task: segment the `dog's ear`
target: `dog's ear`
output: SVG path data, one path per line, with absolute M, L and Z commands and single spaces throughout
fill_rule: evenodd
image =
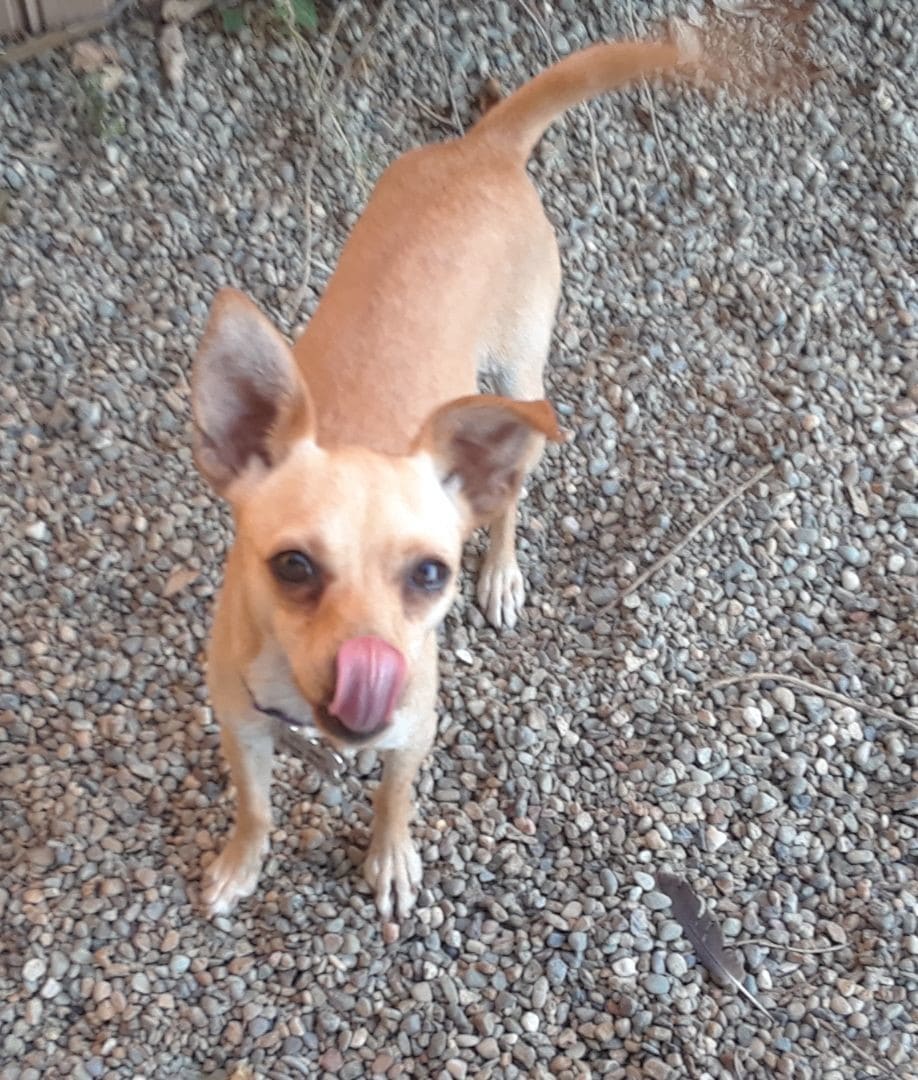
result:
M 537 450 L 541 438 L 563 441 L 552 406 L 545 400 L 524 402 L 492 395 L 475 395 L 456 400 L 437 409 L 425 423 L 414 445 L 415 451 L 430 453 L 445 487 L 460 494 L 468 505 L 476 524 L 485 522 L 500 512 L 517 493 L 525 471 Z
M 314 419 L 310 398 L 289 346 L 270 322 L 246 296 L 234 289 L 224 288 L 217 294 L 193 365 L 192 386 L 195 460 L 201 472 L 218 492 L 223 493 L 254 459 L 270 467 L 280 462 L 294 439 L 314 437 Z

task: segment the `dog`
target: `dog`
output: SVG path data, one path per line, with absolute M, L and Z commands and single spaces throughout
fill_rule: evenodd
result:
M 205 871 L 204 901 L 211 914 L 223 914 L 255 889 L 271 830 L 270 782 L 276 717 L 320 735 L 339 752 L 372 746 L 383 755 L 383 774 L 374 799 L 374 820 L 363 871 L 385 924 L 405 918 L 415 905 L 422 867 L 410 834 L 414 780 L 433 743 L 438 680 L 436 633 L 455 596 L 463 543 L 478 526 L 490 527 L 476 595 L 491 624 L 512 628 L 524 603 L 524 585 L 515 553 L 515 519 L 520 488 L 548 440 L 562 439 L 552 408 L 544 398 L 543 375 L 561 288 L 557 241 L 524 166 L 545 128 L 567 108 L 645 75 L 671 72 L 689 58 L 672 43 L 624 42 L 595 45 L 562 60 L 492 107 L 463 137 L 409 151 L 387 168 L 349 239 L 315 314 L 293 348 L 243 294 L 226 287 L 215 298 L 193 365 L 194 452 L 199 471 L 232 508 L 235 530 L 208 650 L 208 685 L 238 801 L 236 823 L 226 845 Z M 499 395 L 477 394 L 481 375 L 494 379 Z

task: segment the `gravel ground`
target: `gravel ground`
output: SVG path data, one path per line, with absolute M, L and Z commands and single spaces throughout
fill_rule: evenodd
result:
M 311 79 L 327 49 L 329 84 L 345 69 L 371 14 L 347 8 L 330 48 L 327 15 L 301 55 L 289 38 L 255 30 L 228 39 L 206 15 L 184 32 L 189 61 L 183 94 L 162 87 L 152 24 L 132 22 L 108 36 L 124 80 L 105 98 L 56 55 L 3 74 L 0 84 L 2 454 L 2 770 L 0 1036 L 2 1080 L 102 1077 L 769 1078 L 916 1076 L 918 974 L 916 676 L 918 305 L 914 264 L 918 204 L 914 18 L 895 0 L 846 1 L 816 11 L 813 56 L 825 75 L 800 99 L 762 106 L 690 89 L 607 97 L 551 131 L 532 164 L 561 239 L 566 282 L 549 388 L 573 441 L 550 451 L 530 491 L 520 543 L 532 597 L 519 631 L 496 637 L 466 596 L 445 626 L 441 737 L 420 784 L 418 834 L 427 874 L 418 913 L 386 947 L 357 865 L 369 831 L 366 790 L 323 783 L 290 756 L 278 763 L 277 828 L 259 892 L 230 918 L 207 922 L 197 906 L 201 863 L 225 836 L 232 808 L 201 676 L 201 650 L 228 534 L 228 518 L 195 476 L 189 451 L 188 368 L 210 298 L 221 282 L 243 286 L 288 330 L 307 316 L 374 177 L 395 153 L 451 130 L 447 74 L 464 124 L 483 74 L 516 86 L 552 52 L 630 32 L 631 6 L 561 1 L 540 28 L 525 4 L 441 5 L 442 53 L 433 30 L 436 9 L 414 0 L 386 19 L 336 100 L 318 107 Z M 686 875 L 745 955 L 748 981 L 773 1018 L 711 981 L 669 916 L 653 877 L 663 867 Z M 302 201 L 319 114 L 325 116 L 314 168 L 311 285 L 302 294 L 308 229 Z M 651 577 L 623 592 L 731 493 L 738 495 Z M 665 4 L 705 27 L 722 13 Z M 665 7 L 633 3 L 637 26 Z M 362 755 L 353 774 L 375 777 L 373 757 Z

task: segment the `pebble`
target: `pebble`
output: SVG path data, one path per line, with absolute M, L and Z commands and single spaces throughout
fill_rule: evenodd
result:
M 859 575 L 853 570 L 849 568 L 844 568 L 841 574 L 841 583 L 843 587 L 849 591 L 855 592 L 860 589 L 861 584 Z
M 478 1045 L 477 1050 L 480 1057 L 487 1061 L 493 1060 L 499 1057 L 500 1051 L 497 1041 L 493 1038 L 484 1038 Z
M 760 814 L 768 813 L 775 809 L 778 805 L 778 800 L 769 793 L 760 791 L 755 794 L 752 801 L 751 806 L 754 812 Z
M 792 713 L 796 706 L 796 700 L 793 691 L 784 686 L 779 686 L 775 688 L 772 696 L 777 707 L 787 713 Z
M 649 1059 L 644 1062 L 642 1069 L 642 1074 L 652 1080 L 673 1080 L 673 1071 L 665 1062 L 658 1059 Z
M 864 566 L 869 560 L 869 556 L 861 549 L 852 545 L 843 545 L 839 550 L 843 559 L 852 566 L 857 567 Z
M 875 857 L 873 851 L 866 849 L 854 849 L 847 854 L 847 861 L 853 865 L 863 866 L 872 862 Z
M 666 964 L 668 972 L 675 978 L 680 978 L 686 974 L 688 967 L 685 959 L 680 953 L 670 953 L 667 958 Z
M 671 899 L 666 895 L 660 892 L 652 891 L 645 894 L 642 901 L 653 911 L 659 911 L 667 908 L 671 906 Z
M 47 965 L 43 959 L 38 957 L 32 957 L 24 964 L 22 972 L 23 979 L 28 982 L 37 983 L 41 981 L 47 969 Z
M 556 987 L 562 984 L 566 979 L 568 970 L 568 966 L 559 956 L 553 956 L 548 962 L 546 966 L 546 972 L 549 984 Z
M 177 977 L 185 973 L 189 969 L 191 962 L 190 958 L 186 955 L 182 954 L 176 954 L 170 959 L 169 966 L 169 970 L 173 977 Z
M 717 852 L 728 840 L 728 835 L 713 826 L 706 826 L 705 831 L 705 845 L 707 850 L 713 854 Z
M 527 1033 L 533 1034 L 539 1030 L 540 1024 L 540 1019 L 538 1014 L 534 1012 L 528 1011 L 522 1014 L 520 1020 L 521 1025 Z
M 662 996 L 668 994 L 670 990 L 670 979 L 665 975 L 653 973 L 646 976 L 642 980 L 644 988 L 651 994 L 657 996 Z

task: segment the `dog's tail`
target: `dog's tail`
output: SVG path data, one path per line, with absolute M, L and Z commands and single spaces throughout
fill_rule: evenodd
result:
M 670 71 L 681 65 L 698 61 L 699 51 L 694 39 L 683 37 L 679 44 L 631 41 L 597 44 L 564 58 L 491 108 L 468 133 L 467 138 L 489 142 L 521 161 L 525 161 L 548 126 L 564 111 L 580 103 L 630 82 L 642 76 Z

